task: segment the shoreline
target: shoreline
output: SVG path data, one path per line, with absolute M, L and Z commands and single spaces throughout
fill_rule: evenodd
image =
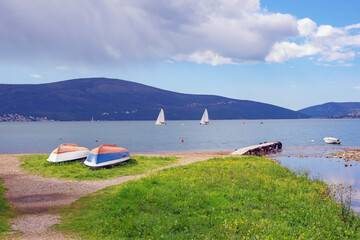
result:
M 328 145 L 324 146 L 295 146 L 285 147 L 280 151 L 263 155 L 261 156 L 266 158 L 273 159 L 279 157 L 289 157 L 306 158 L 310 157 L 315 158 L 336 158 L 341 159 L 347 162 L 352 161 L 356 161 L 360 162 L 360 148 L 354 147 L 346 147 L 338 145 L 329 146 Z M 237 150 L 235 149 L 233 150 L 215 150 L 193 151 L 174 152 L 168 151 L 160 152 L 162 151 L 152 152 L 134 152 L 129 155 L 144 156 L 160 156 L 195 157 L 218 157 L 231 156 L 230 154 Z M 17 156 L 37 154 L 50 154 L 48 153 L 0 153 L 0 156 Z
M 222 158 L 230 156 L 231 151 L 194 151 L 196 152 L 158 153 L 137 153 L 132 155 L 153 156 L 165 157 L 172 156 L 180 157 L 177 163 L 158 168 L 142 174 L 120 177 L 114 179 L 89 181 L 85 180 L 80 181 L 59 179 L 55 178 L 45 178 L 41 176 L 26 173 L 20 166 L 20 161 L 17 157 L 28 154 L 0 154 L 0 177 L 4 179 L 4 186 L 8 188 L 4 196 L 14 209 L 17 216 L 11 221 L 12 227 L 15 231 L 22 232 L 21 239 L 46 239 L 55 238 L 62 239 L 62 234 L 49 229 L 52 225 L 60 223 L 59 216 L 54 211 L 70 204 L 82 197 L 109 186 L 120 184 L 127 181 L 141 178 L 152 172 L 171 167 L 186 165 L 194 162 L 198 162 L 213 158 Z M 342 158 L 343 160 L 350 159 L 356 161 L 360 161 L 360 148 L 346 148 L 342 147 L 333 152 L 329 152 L 321 158 Z M 275 158 L 289 155 L 281 152 L 261 156 L 275 163 L 279 163 Z M 295 156 L 300 158 L 313 156 L 304 154 Z M 15 237 L 19 232 L 10 233 L 9 237 Z

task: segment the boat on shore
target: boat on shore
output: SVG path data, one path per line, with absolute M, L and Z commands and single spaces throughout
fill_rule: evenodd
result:
M 62 144 L 52 152 L 47 160 L 49 162 L 58 163 L 56 162 L 75 161 L 81 161 L 86 159 L 90 152 L 88 148 L 83 147 L 79 147 L 77 144 L 73 144 L 65 143 L 66 144 Z
M 130 160 L 130 155 L 128 150 L 124 148 L 118 147 L 114 144 L 104 144 L 96 148 L 91 150 L 90 153 L 87 158 L 84 162 L 84 164 L 92 168 L 96 168 L 109 166 L 114 165 Z
M 162 107 L 160 111 L 157 119 L 155 125 L 159 125 L 162 126 L 166 125 L 165 117 L 163 108 Z
M 200 121 L 200 125 L 206 125 L 210 124 L 208 113 L 207 109 L 205 108 L 204 112 Z
M 330 144 L 340 144 L 342 140 L 340 139 L 335 138 L 331 137 L 325 137 L 324 139 L 325 143 Z

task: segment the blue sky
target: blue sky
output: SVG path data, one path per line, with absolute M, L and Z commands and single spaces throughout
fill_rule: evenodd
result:
M 23 1 L 19 0 L 0 0 L 0 83 L 23 84 L 37 84 L 84 77 L 104 77 L 124 79 L 182 93 L 207 94 L 219 95 L 237 99 L 260 101 L 296 110 L 306 107 L 332 101 L 339 102 L 360 102 L 360 14 L 360 2 L 356 0 L 338 1 L 332 0 L 328 1 L 232 0 L 214 1 L 216 0 L 183 1 L 167 0 L 105 0 L 101 1 L 89 0 L 68 1 L 52 0 Z

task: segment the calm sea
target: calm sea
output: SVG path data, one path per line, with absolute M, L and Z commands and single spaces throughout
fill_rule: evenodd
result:
M 0 123 L 0 154 L 11 153 L 49 153 L 61 143 L 76 143 L 91 149 L 103 144 L 116 144 L 127 149 L 132 153 L 184 152 L 207 151 L 231 150 L 270 141 L 282 141 L 284 150 L 281 157 L 277 157 L 283 165 L 295 170 L 306 169 L 311 170 L 311 177 L 319 177 L 327 179 L 329 183 L 342 182 L 360 189 L 360 165 L 356 162 L 345 163 L 340 159 L 329 159 L 317 157 L 300 158 L 286 156 L 293 156 L 299 153 L 320 156 L 330 152 L 338 151 L 340 146 L 324 144 L 323 137 L 332 136 L 343 140 L 341 147 L 360 147 L 360 119 L 340 119 L 336 120 L 320 119 L 307 119 L 305 120 L 264 120 L 261 125 L 258 120 L 224 120 L 212 121 L 210 125 L 203 126 L 197 121 L 168 121 L 166 126 L 155 126 L 153 121 L 125 121 L 103 122 L 22 122 Z M 360 212 L 360 192 L 354 195 L 352 206 L 356 211 Z
M 0 123 L 0 154 L 9 153 L 49 153 L 61 143 L 75 143 L 90 148 L 94 148 L 101 144 L 115 144 L 126 148 L 133 153 L 180 152 L 231 150 L 268 141 L 281 141 L 284 147 L 315 147 L 333 148 L 323 142 L 323 138 L 329 135 L 343 139 L 342 146 L 353 147 L 360 147 L 360 119 L 352 119 L 331 120 L 323 119 L 308 119 L 306 120 L 264 120 L 262 125 L 258 120 L 224 120 L 212 121 L 210 125 L 203 126 L 197 121 L 168 121 L 166 126 L 155 126 L 153 121 L 123 121 L 95 122 L 10 122 Z

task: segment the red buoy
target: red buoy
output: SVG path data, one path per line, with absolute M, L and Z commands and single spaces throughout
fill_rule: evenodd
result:
M 184 142 L 184 139 L 182 137 L 181 142 Z
M 59 139 L 60 140 L 62 140 L 60 136 Z
M 98 139 L 96 139 L 95 142 L 98 142 Z
M 245 124 L 245 122 L 242 123 Z

